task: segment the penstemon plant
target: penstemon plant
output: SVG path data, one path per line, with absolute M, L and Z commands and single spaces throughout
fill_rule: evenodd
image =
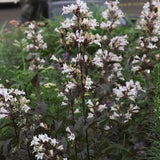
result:
M 107 132 L 104 130 L 114 126 L 109 125 L 112 121 L 116 121 L 121 124 L 127 123 L 131 118 L 133 113 L 137 113 L 140 108 L 136 105 L 136 101 L 138 91 L 144 91 L 138 81 L 134 82 L 133 80 L 125 81 L 125 78 L 122 73 L 123 68 L 121 65 L 122 59 L 123 61 L 122 53 L 125 49 L 125 47 L 128 43 L 127 36 L 118 36 L 112 37 L 111 32 L 120 24 L 120 20 L 123 16 L 122 12 L 118 7 L 118 1 L 112 2 L 106 2 L 107 8 L 102 14 L 105 21 L 100 24 L 94 19 L 92 18 L 92 14 L 84 2 L 77 0 L 75 5 L 68 6 L 63 8 L 63 14 L 73 13 L 72 19 L 67 18 L 56 30 L 59 34 L 61 38 L 60 43 L 61 41 L 62 46 L 69 55 L 73 55 L 78 54 L 74 57 L 70 57 L 71 60 L 66 63 L 60 58 L 53 56 L 50 58 L 61 66 L 61 72 L 66 75 L 66 82 L 59 95 L 63 97 L 62 105 L 67 106 L 72 119 L 71 126 L 73 129 L 74 141 L 75 159 L 80 159 L 79 155 L 85 159 L 92 159 L 100 150 L 94 148 L 99 145 L 96 141 L 102 133 L 107 137 Z M 80 150 L 79 139 L 80 132 L 78 127 L 79 123 L 84 126 L 82 137 L 83 136 L 86 144 L 84 152 Z M 93 34 L 91 31 L 96 30 L 97 26 L 105 30 L 106 35 Z M 89 48 L 94 44 L 98 45 L 98 49 L 95 55 L 88 52 Z M 95 78 L 94 73 L 97 73 L 97 78 Z M 100 89 L 104 91 L 99 92 Z
M 153 81 L 154 83 L 156 78 L 155 72 L 156 68 L 160 61 L 160 55 L 158 52 L 159 45 L 160 25 L 159 26 L 160 20 L 160 16 L 158 8 L 159 8 L 160 4 L 158 0 L 151 1 L 153 0 L 150 0 L 144 4 L 141 14 L 140 18 L 137 23 L 137 29 L 143 32 L 142 36 L 137 40 L 137 54 L 130 59 L 131 70 L 133 73 L 137 73 L 142 76 L 146 79 L 146 86 L 148 90 L 149 94 L 152 94 L 152 88 L 156 88 L 155 97 L 157 97 L 158 94 L 156 92 L 159 92 L 155 82 L 153 85 Z M 158 108 L 156 103 L 155 108 L 155 110 L 158 115 Z M 159 74 L 157 70 L 157 75 Z

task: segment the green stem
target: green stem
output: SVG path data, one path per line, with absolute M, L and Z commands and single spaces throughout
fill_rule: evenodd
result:
M 153 75 L 154 77 L 154 104 L 158 118 L 160 116 L 159 103 L 159 92 L 160 78 L 159 77 L 160 65 L 159 64 L 155 66 L 153 74 L 155 75 Z
M 23 70 L 26 71 L 25 59 L 23 49 L 21 52 L 22 63 L 23 65 Z

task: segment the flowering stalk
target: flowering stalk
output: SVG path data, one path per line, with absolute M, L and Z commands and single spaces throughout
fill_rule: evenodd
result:
M 34 136 L 32 141 L 31 142 L 31 146 L 33 146 L 34 151 L 33 151 L 35 154 L 35 158 L 36 156 L 37 160 L 42 160 L 44 159 L 49 160 L 54 159 L 52 160 L 57 160 L 63 157 L 62 154 L 63 156 L 63 145 L 60 144 L 60 141 L 54 138 L 50 138 L 47 134 L 39 134 L 38 136 Z
M 19 133 L 20 129 L 23 125 L 27 125 L 25 123 L 25 116 L 28 112 L 30 109 L 29 105 L 28 107 L 29 100 L 25 98 L 25 93 L 16 89 L 8 89 L 3 87 L 5 86 L 0 85 L 0 119 L 4 119 L 5 118 L 9 119 L 12 123 L 12 127 L 13 127 L 16 139 L 17 144 L 19 144 Z
M 159 61 L 159 54 L 154 54 L 153 51 L 156 51 L 159 46 L 160 24 L 159 26 L 160 20 L 160 15 L 158 10 L 156 10 L 160 7 L 160 3 L 159 0 L 151 0 L 147 2 L 146 2 L 143 7 L 140 18 L 137 24 L 137 29 L 145 33 L 145 35 L 140 37 L 137 42 L 138 45 L 137 48 L 139 52 L 138 55 L 135 56 L 131 62 L 132 70 L 134 72 L 139 72 L 139 71 L 145 74 L 147 74 L 151 72 L 153 70 L 155 61 L 157 64 Z
M 73 58 L 72 57 L 71 63 L 70 65 L 64 64 L 62 64 L 62 73 L 68 73 L 67 77 L 71 80 L 66 86 L 65 93 L 62 95 L 68 95 L 66 96 L 65 96 L 65 100 L 69 100 L 68 92 L 69 93 L 71 93 L 73 89 L 79 89 L 80 93 L 79 93 L 81 100 L 81 105 L 83 112 L 82 111 L 83 114 L 84 124 L 86 124 L 87 115 L 86 100 L 85 94 L 92 88 L 91 85 L 93 83 L 89 77 L 87 72 L 88 68 L 87 59 L 88 61 L 88 55 L 86 55 L 86 50 L 89 46 L 91 44 L 95 43 L 99 45 L 100 45 L 99 39 L 98 35 L 94 35 L 88 31 L 93 30 L 95 30 L 95 27 L 99 25 L 98 24 L 95 19 L 92 19 L 92 14 L 87 6 L 83 1 L 77 0 L 75 5 L 71 5 L 66 7 L 63 7 L 63 14 L 73 13 L 73 17 L 71 19 L 67 18 L 56 31 L 60 34 L 62 39 L 61 42 L 64 42 L 63 46 L 66 46 L 63 48 L 68 48 L 67 52 L 68 51 L 70 51 L 72 47 L 77 48 L 77 57 Z M 89 158 L 90 160 L 89 149 L 89 145 L 87 129 L 86 130 L 86 136 L 85 134 L 87 146 L 86 144 L 88 160 Z M 59 63 L 63 61 L 59 59 L 58 59 L 54 56 L 51 58 Z M 74 114 L 73 112 L 71 113 Z M 72 110 L 73 111 L 73 107 Z
M 30 63 L 29 70 L 35 73 L 35 75 L 32 80 L 32 83 L 35 89 L 37 100 L 38 103 L 39 101 L 39 94 L 40 90 L 39 77 L 39 69 L 40 71 L 43 67 L 45 63 L 45 60 L 40 58 L 40 52 L 45 50 L 47 49 L 47 45 L 44 41 L 42 35 L 41 35 L 43 31 L 38 29 L 36 25 L 37 24 L 30 23 L 27 30 L 25 31 L 26 37 L 26 41 L 28 42 L 25 48 L 25 50 L 30 54 L 28 55 Z

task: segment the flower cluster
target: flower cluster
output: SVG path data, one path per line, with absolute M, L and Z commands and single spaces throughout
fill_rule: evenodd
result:
M 116 96 L 116 100 L 118 100 L 118 101 L 122 98 L 126 97 L 130 99 L 131 101 L 135 101 L 135 100 L 137 96 L 138 91 L 142 90 L 142 88 L 139 81 L 136 81 L 135 84 L 133 80 L 129 80 L 131 81 L 127 81 L 125 86 L 120 86 L 122 85 L 117 84 L 117 87 L 113 89 L 114 96 L 115 94 Z
M 152 1 L 146 2 L 143 7 L 143 9 L 141 13 L 140 20 L 138 21 L 137 28 L 138 29 L 145 31 L 146 31 L 151 35 L 149 36 L 154 35 L 159 35 L 160 33 L 160 25 L 159 27 L 160 20 L 160 16 L 158 11 L 155 10 L 160 7 L 160 3 L 159 0 L 154 0 Z M 149 24 L 151 25 L 148 25 Z
M 152 55 L 152 52 L 158 49 L 159 45 L 160 26 L 160 15 L 158 9 L 160 5 L 160 4 L 159 0 L 153 0 L 145 3 L 142 10 L 140 18 L 137 24 L 137 29 L 138 29 L 144 32 L 142 33 L 147 33 L 143 36 L 139 37 L 139 38 L 137 41 L 137 46 L 136 48 L 138 49 L 139 53 L 132 58 L 131 63 L 130 63 L 132 68 L 130 69 L 134 72 L 136 72 L 138 71 L 150 73 L 153 68 L 155 61 L 159 61 L 158 54 L 155 55 L 154 52 Z
M 123 36 L 117 36 L 113 37 L 110 41 L 109 46 L 112 50 L 118 50 L 116 51 L 120 50 L 118 51 L 124 51 L 124 47 L 128 44 L 127 37 L 128 39 L 127 35 Z
M 92 18 L 92 12 L 89 12 L 89 8 L 88 8 L 86 3 L 82 1 L 78 0 L 76 0 L 76 4 L 73 4 L 66 7 L 63 7 L 63 14 L 73 13 L 73 17 L 71 18 L 65 18 L 67 19 L 63 22 L 62 22 L 60 27 L 55 29 L 61 36 L 62 40 L 60 41 L 65 42 L 65 46 L 68 50 L 71 47 L 77 47 L 83 46 L 87 47 L 90 44 L 96 44 L 100 46 L 101 36 L 98 34 L 94 35 L 88 31 L 93 30 L 95 30 L 98 25 L 99 25 L 97 21 L 95 21 L 97 20 Z
M 67 14 L 71 13 L 77 16 L 78 17 L 82 17 L 82 16 L 86 17 L 87 16 L 91 16 L 92 14 L 93 13 L 89 12 L 89 9 L 86 3 L 80 0 L 76 0 L 76 4 L 72 4 L 67 6 L 64 6 L 62 10 L 63 10 L 63 13 L 61 14 Z
M 96 116 L 96 112 L 103 112 L 103 111 L 108 109 L 108 106 L 105 104 L 101 104 L 97 101 L 96 103 L 92 103 L 94 102 L 90 99 L 87 101 L 87 105 L 89 109 L 88 117 L 86 118 L 91 118 L 95 116 Z
M 101 28 L 110 32 L 111 31 L 115 28 L 120 24 L 120 18 L 124 17 L 124 15 L 122 11 L 120 10 L 118 6 L 119 2 L 118 0 L 114 1 L 108 1 L 110 2 L 106 1 L 105 4 L 107 5 L 107 9 L 106 10 L 102 12 L 102 16 L 106 21 L 107 22 L 102 22 L 100 25 Z
M 43 31 L 41 30 L 37 31 L 37 28 L 35 24 L 31 23 L 30 23 L 28 27 L 28 30 L 25 31 L 26 37 L 29 42 L 29 43 L 26 47 L 26 51 L 29 51 L 33 53 L 38 51 L 41 50 L 45 50 L 47 48 L 47 44 L 45 43 L 41 34 Z
M 107 80 L 110 81 L 115 77 L 118 77 L 119 79 L 123 79 L 123 76 L 121 70 L 122 72 L 122 67 L 120 63 L 121 63 L 122 59 L 122 56 L 118 56 L 115 54 L 106 50 L 99 49 L 96 53 L 95 56 L 92 61 L 93 65 L 97 66 L 98 67 L 102 68 L 102 75 L 107 76 Z M 107 71 L 111 70 L 110 71 L 110 72 Z
M 121 123 L 125 123 L 132 119 L 132 114 L 134 113 L 138 113 L 140 109 L 137 105 L 131 104 L 128 105 L 126 111 L 122 112 L 124 109 L 124 108 L 123 104 L 115 104 L 111 107 L 110 111 L 111 113 L 109 118 L 113 120 L 119 121 Z
M 63 91 L 63 93 L 59 94 L 59 96 L 63 96 L 64 101 L 62 103 L 63 105 L 67 105 L 67 102 L 69 98 L 69 94 L 73 92 L 72 91 L 78 87 L 82 88 L 83 90 L 88 91 L 92 89 L 93 82 L 91 78 L 88 74 L 84 75 L 82 75 L 83 69 L 86 69 L 90 63 L 90 58 L 87 54 L 87 49 L 91 44 L 95 44 L 99 46 L 101 46 L 101 42 L 102 38 L 99 34 L 94 34 L 89 31 L 94 30 L 95 30 L 98 25 L 99 25 L 97 21 L 95 21 L 97 20 L 92 18 L 92 12 L 89 12 L 89 9 L 84 1 L 76 0 L 76 3 L 63 8 L 63 14 L 67 14 L 72 13 L 73 17 L 69 18 L 65 18 L 67 19 L 63 22 L 62 22 L 60 27 L 55 29 L 60 35 L 61 36 L 61 40 L 60 41 L 67 52 L 71 50 L 73 48 L 77 48 L 77 54 L 75 57 L 71 57 L 71 63 L 63 63 L 63 60 L 60 58 L 58 58 L 53 55 L 51 59 L 58 63 L 61 68 L 62 75 L 63 74 L 65 74 L 68 79 Z M 79 85 L 80 80 L 81 81 L 81 85 Z
M 25 93 L 26 92 L 20 91 L 17 89 L 10 89 L 4 88 L 1 84 L 0 89 L 0 119 L 3 118 L 7 117 L 12 119 L 15 116 L 21 116 L 19 115 L 27 113 L 30 109 L 30 106 L 29 108 L 28 104 L 30 101 L 24 97 Z
M 130 65 L 131 65 L 131 71 L 135 73 L 136 72 L 145 71 L 143 72 L 150 73 L 150 69 L 151 69 L 150 65 L 148 65 L 150 61 L 151 60 L 147 57 L 146 53 L 145 55 L 144 53 L 142 57 L 137 56 L 137 54 L 134 58 L 133 56 L 133 59 Z
M 25 31 L 27 44 L 26 47 L 26 51 L 30 53 L 29 54 L 27 58 L 31 62 L 29 68 L 30 71 L 34 71 L 36 74 L 38 70 L 42 69 L 45 62 L 45 60 L 40 58 L 40 51 L 42 51 L 46 49 L 47 49 L 47 44 L 44 42 L 42 34 L 43 30 L 39 30 L 37 26 L 35 25 L 37 24 L 30 23 L 28 27 L 28 30 Z
M 144 51 L 149 50 L 147 49 L 153 50 L 151 49 L 156 49 L 157 47 L 157 42 L 159 41 L 157 36 L 154 36 L 146 38 L 142 37 L 138 37 L 140 38 L 137 40 L 138 45 L 137 49 Z
M 124 86 L 117 84 L 117 87 L 115 88 L 113 88 L 113 95 L 115 95 L 115 102 L 113 106 L 111 108 L 111 112 L 110 119 L 118 120 L 123 123 L 125 123 L 129 120 L 131 119 L 132 113 L 138 113 L 140 108 L 136 105 L 136 99 L 138 95 L 138 92 L 141 91 L 145 92 L 142 88 L 139 81 L 133 82 L 135 81 L 131 80 L 125 83 L 125 86 Z
M 138 41 L 138 46 L 137 48 L 143 51 L 143 52 L 149 49 L 152 50 L 152 49 L 156 49 L 158 44 L 160 32 L 160 16 L 159 11 L 155 11 L 159 8 L 160 4 L 159 0 L 154 0 L 152 1 L 146 2 L 143 7 L 140 18 L 137 24 L 137 29 L 141 30 L 145 32 L 146 32 L 148 37 L 140 37 Z
M 61 145 L 59 141 L 57 139 L 53 138 L 54 139 L 50 138 L 47 134 L 39 134 L 38 136 L 34 136 L 32 141 L 31 142 L 31 146 L 33 146 L 33 153 L 35 153 L 35 156 L 37 159 L 38 160 L 48 159 L 46 160 L 54 159 L 59 159 L 63 153 L 63 145 Z
M 45 64 L 45 60 L 43 59 L 38 58 L 40 57 L 34 57 L 36 58 L 32 58 L 32 60 L 30 64 L 29 69 L 30 71 L 34 71 L 35 72 L 43 68 L 44 64 Z

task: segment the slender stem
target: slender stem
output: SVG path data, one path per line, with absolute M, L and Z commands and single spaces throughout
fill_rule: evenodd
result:
M 19 139 L 18 141 L 18 135 L 16 123 L 15 122 L 13 117 L 12 120 L 13 125 L 16 138 L 18 144 Z
M 86 142 L 87 150 L 87 154 L 88 160 L 90 160 L 89 147 L 88 134 L 88 130 L 86 128 Z
M 23 49 L 21 49 L 21 55 L 23 67 L 23 70 L 26 71 L 25 59 Z
M 29 147 L 29 145 L 31 144 L 27 143 L 27 150 L 29 158 L 29 160 L 33 160 L 32 159 Z
M 73 107 L 73 103 L 71 101 L 69 104 L 70 108 L 70 112 L 72 116 L 72 121 L 73 127 L 74 129 L 75 123 L 74 112 Z M 74 146 L 76 159 L 77 160 L 77 143 L 75 138 L 75 142 Z
M 39 70 L 35 71 L 35 76 L 36 76 L 35 80 L 36 78 L 34 89 L 35 87 L 35 92 L 37 100 L 37 104 L 39 101 L 40 97 L 39 92 L 40 94 L 40 87 L 39 76 L 38 71 Z
M 82 60 L 80 62 L 80 70 L 81 74 L 80 78 L 81 88 L 81 94 L 82 106 L 83 110 L 84 124 L 86 124 L 87 112 L 85 101 L 85 92 L 84 81 L 84 77 L 85 73 L 84 66 L 83 66 L 85 62 L 84 57 L 86 51 L 84 45 L 83 47 L 81 43 L 79 47 L 79 52 L 82 56 Z M 90 160 L 89 149 L 88 133 L 87 128 L 86 131 L 86 135 L 85 139 L 86 137 L 86 142 L 87 154 L 88 160 Z M 80 33 L 81 28 L 80 21 L 79 17 L 77 20 L 78 24 L 78 29 Z
M 83 57 L 83 62 L 82 60 L 80 64 L 81 76 L 81 93 L 82 105 L 83 109 L 84 123 L 86 124 L 87 113 L 85 101 L 85 92 L 83 80 L 84 80 L 84 73 L 83 69 L 84 55 Z M 86 130 L 86 142 L 87 154 L 88 160 L 90 160 L 89 148 L 88 133 L 87 128 Z
M 74 144 L 75 152 L 76 160 L 77 160 L 78 156 L 77 158 L 77 141 L 75 139 L 75 146 Z

